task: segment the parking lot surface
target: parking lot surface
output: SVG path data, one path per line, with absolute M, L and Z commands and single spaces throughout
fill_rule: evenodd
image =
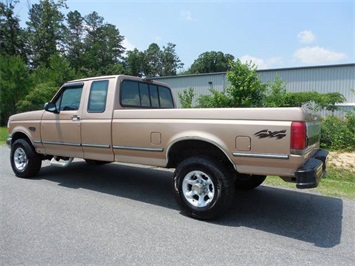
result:
M 0 153 L 0 265 L 88 265 L 230 265 L 355 265 L 355 201 L 351 200 L 321 196 L 308 191 L 294 190 L 263 186 L 249 192 L 237 191 L 233 204 L 228 212 L 220 219 L 208 222 L 192 219 L 181 214 L 176 205 L 171 187 L 172 172 L 157 169 L 128 166 L 115 163 L 101 166 L 89 166 L 83 160 L 78 160 L 66 168 L 56 168 L 44 163 L 39 175 L 33 179 L 16 178 L 12 172 L 9 161 L 9 149 L 2 144 Z

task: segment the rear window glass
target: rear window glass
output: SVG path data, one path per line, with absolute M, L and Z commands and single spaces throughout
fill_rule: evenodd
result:
M 155 108 L 159 108 L 160 106 L 159 101 L 158 86 L 152 85 L 150 85 L 150 94 L 151 102 L 151 106 Z
M 160 86 L 155 85 L 147 83 L 134 81 L 130 80 L 124 80 L 121 84 L 121 91 L 120 93 L 121 105 L 127 107 L 150 108 L 174 108 L 174 104 L 170 89 L 166 87 Z
M 124 81 L 122 82 L 121 91 L 121 104 L 124 106 L 140 106 L 139 89 L 138 83 L 133 81 Z
M 139 86 L 140 101 L 140 105 L 143 107 L 149 107 L 151 106 L 150 99 L 149 88 L 148 84 L 142 83 L 140 83 Z
M 160 104 L 161 108 L 173 108 L 174 106 L 173 107 L 172 97 L 169 89 L 164 87 L 159 87 L 159 96 Z

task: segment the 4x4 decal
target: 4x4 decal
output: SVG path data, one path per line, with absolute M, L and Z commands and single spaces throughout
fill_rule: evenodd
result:
M 267 129 L 265 129 L 255 133 L 254 135 L 258 137 L 259 138 L 272 138 L 281 139 L 287 135 L 286 132 L 286 130 L 276 131 L 270 131 Z

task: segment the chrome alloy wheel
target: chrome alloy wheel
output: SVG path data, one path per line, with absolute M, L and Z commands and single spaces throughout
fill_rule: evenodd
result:
M 17 169 L 17 170 L 21 172 L 25 170 L 28 165 L 29 161 L 27 155 L 24 150 L 23 148 L 19 147 L 14 151 L 14 160 L 15 166 Z
M 182 186 L 182 191 L 185 198 L 187 202 L 196 207 L 202 208 L 208 206 L 212 202 L 215 195 L 215 188 L 211 178 L 205 173 L 201 171 L 192 171 L 187 174 L 183 179 Z

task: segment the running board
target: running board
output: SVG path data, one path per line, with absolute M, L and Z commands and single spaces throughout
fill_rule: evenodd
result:
M 66 167 L 72 162 L 74 158 L 72 157 L 67 160 L 63 160 L 59 158 L 61 157 L 55 156 L 51 159 L 50 164 L 50 165 L 58 167 L 62 167 L 62 168 Z

